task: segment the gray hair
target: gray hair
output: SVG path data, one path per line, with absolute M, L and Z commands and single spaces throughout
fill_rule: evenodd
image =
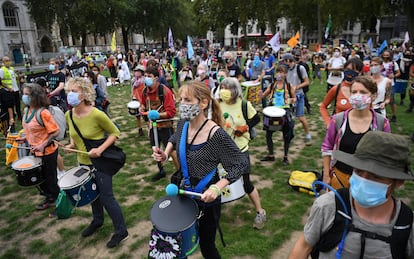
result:
M 227 77 L 229 78 L 225 78 L 221 83 L 220 86 L 231 91 L 231 95 L 232 97 L 230 101 L 230 103 L 235 103 L 238 97 L 239 98 L 243 98 L 241 85 L 237 79 L 232 77 Z
M 228 51 L 227 50 L 224 54 L 225 59 L 226 58 L 230 58 L 228 59 L 234 60 L 234 56 L 232 52 Z

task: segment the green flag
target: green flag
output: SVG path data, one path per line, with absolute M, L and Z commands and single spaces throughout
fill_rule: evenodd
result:
M 325 39 L 327 39 L 331 30 L 332 26 L 332 24 L 331 15 L 329 14 L 328 22 L 326 28 L 325 33 L 324 37 L 325 35 Z
M 173 71 L 171 73 L 173 85 L 174 89 L 175 88 L 177 84 L 176 83 L 176 79 L 177 81 L 176 76 L 177 75 L 176 72 L 175 59 L 176 58 L 172 57 L 172 61 L 171 64 L 173 68 Z

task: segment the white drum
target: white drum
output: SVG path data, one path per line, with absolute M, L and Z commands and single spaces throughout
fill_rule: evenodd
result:
M 243 185 L 243 177 L 240 177 L 238 180 L 222 189 L 221 192 L 221 203 L 226 203 L 242 198 L 245 194 L 244 188 Z M 223 178 L 227 173 L 224 169 L 221 164 L 218 166 L 218 170 L 220 178 Z
M 138 115 L 139 113 L 140 102 L 136 101 L 137 100 L 133 100 L 129 102 L 128 101 L 127 108 L 128 106 L 128 111 L 130 115 Z
M 285 120 L 286 110 L 284 109 L 273 106 L 269 106 L 263 109 L 264 118 L 263 121 L 263 128 L 266 130 L 274 131 L 281 130 L 285 122 Z
M 260 80 L 259 82 L 251 81 L 244 81 L 246 82 L 242 82 L 241 85 L 247 87 L 259 86 L 260 84 Z

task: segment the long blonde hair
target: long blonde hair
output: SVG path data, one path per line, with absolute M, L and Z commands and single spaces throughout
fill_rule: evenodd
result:
M 203 110 L 205 116 L 208 117 L 209 109 L 211 109 L 211 120 L 213 121 L 221 127 L 224 125 L 224 118 L 218 101 L 211 97 L 211 94 L 209 89 L 206 85 L 199 81 L 186 81 L 186 83 L 180 87 L 179 91 L 179 95 L 184 92 L 185 92 L 201 101 L 202 100 L 207 99 L 209 106 Z

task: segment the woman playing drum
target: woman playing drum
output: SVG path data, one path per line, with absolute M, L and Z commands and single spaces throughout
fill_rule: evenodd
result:
M 156 147 L 153 148 L 153 156 L 156 161 L 166 161 L 175 147 L 179 155 L 184 148 L 188 173 L 190 186 L 179 186 L 182 188 L 191 191 L 204 177 L 213 173 L 212 179 L 203 187 L 201 198 L 197 203 L 202 214 L 199 223 L 200 249 L 204 258 L 221 258 L 215 244 L 215 238 L 221 211 L 221 203 L 220 199 L 221 189 L 240 178 L 242 172 L 246 171 L 248 164 L 246 157 L 244 156 L 231 138 L 221 127 L 224 123 L 223 116 L 218 102 L 211 97 L 210 90 L 204 86 L 201 82 L 191 81 L 179 88 L 180 104 L 180 114 L 182 120 L 178 123 L 177 130 L 171 137 L 165 151 L 163 151 Z M 220 162 L 227 172 L 226 176 L 220 179 L 216 169 Z M 180 156 L 181 171 L 177 174 L 183 176 L 183 162 Z M 208 119 L 209 110 L 211 113 L 211 119 Z M 181 141 L 182 135 L 186 137 Z
M 257 213 L 253 224 L 254 228 L 260 229 L 263 228 L 266 218 L 266 212 L 262 207 L 258 191 L 253 185 L 250 180 L 250 159 L 248 150 L 249 146 L 250 136 L 248 128 L 255 126 L 261 120 L 251 103 L 247 101 L 247 117 L 249 118 L 249 122 L 244 119 L 242 108 L 242 91 L 239 81 L 233 78 L 226 78 L 221 82 L 220 97 L 220 104 L 223 114 L 227 115 L 225 130 L 231 136 L 246 158 L 249 162 L 249 165 L 247 169 L 243 174 L 243 184 L 244 190 L 247 194 L 255 207 Z
M 285 166 L 289 164 L 288 156 L 288 152 L 290 143 L 294 136 L 293 131 L 294 125 L 294 121 L 292 117 L 292 113 L 290 109 L 290 105 L 294 105 L 296 102 L 296 96 L 294 87 L 291 87 L 287 81 L 286 82 L 287 68 L 284 66 L 278 66 L 276 70 L 276 80 L 273 86 L 267 88 L 265 92 L 263 92 L 262 97 L 263 98 L 269 95 L 272 103 L 268 105 L 273 107 L 265 107 L 270 109 L 275 107 L 286 110 L 282 119 L 281 128 L 283 132 L 284 148 L 284 157 L 282 162 Z M 273 143 L 272 136 L 275 129 L 271 127 L 265 128 L 266 132 L 266 141 L 268 149 L 268 155 L 260 160 L 262 161 L 275 161 Z M 265 113 L 265 109 L 263 112 Z
M 57 184 L 57 164 L 58 146 L 52 140 L 59 135 L 59 128 L 53 117 L 47 108 L 49 105 L 49 101 L 43 88 L 37 84 L 25 84 L 23 87 L 23 92 L 22 101 L 27 107 L 24 112 L 22 123 L 24 129 L 25 137 L 18 140 L 21 141 L 27 140 L 35 156 L 42 158 L 42 169 L 45 179 L 45 181 L 39 185 L 42 195 L 46 196 L 43 202 L 36 206 L 36 210 L 43 210 L 54 206 L 59 193 L 59 188 Z M 35 116 L 36 112 L 43 107 L 40 115 L 44 123 L 44 126 L 40 125 Z M 52 211 L 49 216 L 52 217 L 55 215 L 55 211 Z
M 69 128 L 70 144 L 65 147 L 71 149 L 76 147 L 82 151 L 86 151 L 85 145 L 82 139 L 74 128 L 74 124 L 78 127 L 79 131 L 85 139 L 99 140 L 104 138 L 105 132 L 109 135 L 99 147 L 90 149 L 88 154 L 78 152 L 77 157 L 79 164 L 92 167 L 92 163 L 90 158 L 95 158 L 100 157 L 103 152 L 116 141 L 120 134 L 119 130 L 106 114 L 93 106 L 95 98 L 95 91 L 90 81 L 86 79 L 77 77 L 79 78 L 71 78 L 67 83 L 66 88 L 68 104 L 73 108 L 65 114 Z M 89 226 L 82 232 L 82 236 L 86 237 L 91 235 L 99 229 L 104 223 L 104 207 L 111 219 L 115 229 L 115 233 L 107 244 L 107 248 L 112 248 L 118 245 L 119 243 L 128 238 L 128 233 L 121 209 L 113 194 L 112 181 L 112 175 L 99 170 L 95 170 L 96 183 L 101 195 L 92 204 L 93 219 Z

